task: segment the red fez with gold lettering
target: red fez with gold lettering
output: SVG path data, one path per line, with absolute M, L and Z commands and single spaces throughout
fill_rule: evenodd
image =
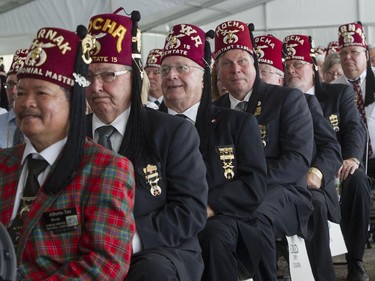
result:
M 240 21 L 226 21 L 217 26 L 215 30 L 215 53 L 214 51 L 215 60 L 221 54 L 226 51 L 234 49 L 241 49 L 247 51 L 252 55 L 254 54 L 254 50 L 253 46 L 251 42 L 250 32 L 247 24 Z
M 27 49 L 18 49 L 15 53 L 13 57 L 11 65 L 7 75 L 16 74 L 18 70 L 24 66 L 27 55 L 29 50 Z
M 340 49 L 346 47 L 353 46 L 357 46 L 367 48 L 366 38 L 364 32 L 362 24 L 358 21 L 359 22 L 355 22 L 342 25 L 338 28 L 338 36 L 339 47 Z
M 152 49 L 149 53 L 147 58 L 145 68 L 150 67 L 160 67 L 161 63 L 161 59 L 163 51 L 162 49 Z
M 327 46 L 326 50 L 326 54 L 334 53 L 338 53 L 339 51 L 339 45 L 338 41 L 330 41 Z
M 283 72 L 284 72 L 283 61 L 283 46 L 282 41 L 272 35 L 266 35 L 258 36 L 254 38 L 255 44 L 255 50 L 258 57 L 258 62 L 261 63 L 270 65 L 275 67 Z
M 59 85 L 70 90 L 74 84 L 75 79 L 74 74 L 76 55 L 80 39 L 76 33 L 62 29 L 50 27 L 44 27 L 39 30 L 29 49 L 24 66 L 20 68 L 17 74 L 18 79 L 25 78 L 32 78 L 45 80 Z
M 95 63 L 111 63 L 132 66 L 132 31 L 133 23 L 132 18 L 114 13 L 112 14 L 102 14 L 91 17 L 88 28 L 89 33 L 95 36 L 96 42 L 95 49 L 91 52 L 92 62 Z
M 205 44 L 206 36 L 205 32 L 200 28 L 194 25 L 188 24 L 179 24 L 172 27 L 165 41 L 161 63 L 167 56 L 182 56 L 188 58 L 192 60 L 204 68 L 205 67 L 204 54 L 204 48 Z
M 314 64 L 313 57 L 315 57 L 315 53 L 314 49 L 313 42 L 310 36 L 300 35 L 290 35 L 286 37 L 285 37 L 283 42 L 286 46 L 286 52 L 285 60 L 300 60 L 308 62 Z

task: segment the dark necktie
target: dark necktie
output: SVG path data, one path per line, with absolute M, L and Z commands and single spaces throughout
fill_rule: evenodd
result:
M 13 140 L 13 145 L 15 145 L 20 144 L 24 142 L 24 136 L 20 129 L 17 126 L 16 129 L 14 133 Z
M 12 223 L 8 228 L 8 231 L 15 247 L 19 246 L 18 245 L 19 233 L 22 228 L 24 220 L 30 211 L 31 206 L 40 187 L 39 185 L 38 178 L 39 174 L 45 170 L 48 165 L 47 161 L 43 159 L 34 159 L 30 153 L 27 162 L 28 170 L 28 174 L 25 186 L 19 207 L 15 218 Z
M 112 150 L 112 146 L 110 138 L 115 132 L 116 130 L 114 127 L 109 125 L 110 126 L 103 126 L 97 129 L 97 131 L 99 135 L 98 144 L 99 144 L 110 150 Z
M 192 123 L 193 125 L 194 123 L 194 121 L 187 116 L 183 114 L 176 114 L 175 116 L 179 117 L 188 121 Z
M 234 110 L 241 111 L 246 111 L 247 107 L 247 103 L 249 102 L 246 101 L 242 101 L 240 102 L 235 106 Z
M 155 100 L 154 103 L 158 106 L 160 106 L 160 102 L 157 100 Z
M 355 92 L 355 99 L 359 113 L 360 113 L 361 120 L 366 127 L 367 130 L 368 128 L 366 116 L 366 113 L 364 104 L 362 96 L 362 93 L 360 85 L 360 78 L 357 79 L 353 81 L 348 80 L 353 86 L 353 88 Z M 370 140 L 369 139 L 368 148 L 368 156 L 371 156 L 373 152 Z

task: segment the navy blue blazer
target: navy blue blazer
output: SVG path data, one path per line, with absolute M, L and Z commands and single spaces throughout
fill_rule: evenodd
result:
M 307 235 L 307 221 L 312 211 L 311 196 L 308 190 L 305 176 L 311 164 L 313 151 L 313 143 L 314 139 L 312 118 L 305 98 L 301 91 L 279 86 L 267 84 L 262 81 L 258 81 L 257 88 L 253 90 L 248 103 L 247 112 L 253 114 L 257 119 L 260 127 L 261 137 L 264 144 L 264 149 L 267 162 L 267 185 L 280 185 L 288 189 L 300 199 L 296 201 L 300 230 L 303 235 Z M 225 94 L 213 103 L 224 108 L 230 108 L 229 94 Z
M 156 163 L 138 163 L 134 168 L 137 180 L 135 195 L 134 213 L 137 232 L 140 237 L 143 250 L 156 251 L 166 256 L 173 262 L 177 269 L 181 280 L 191 280 L 195 274 L 195 269 L 202 269 L 202 261 L 197 259 L 196 264 L 188 264 L 184 259 L 184 254 L 178 253 L 178 250 L 201 252 L 197 235 L 203 228 L 207 220 L 207 201 L 208 187 L 206 179 L 206 168 L 199 149 L 199 137 L 194 125 L 179 118 L 152 109 L 146 108 L 150 130 L 157 152 L 161 160 L 157 165 L 159 179 L 158 183 L 162 191 L 159 196 L 153 196 L 150 191 L 150 186 L 147 182 L 145 174 L 143 169 L 149 164 Z M 87 136 L 92 137 L 92 115 L 87 116 Z
M 354 157 L 361 161 L 365 152 L 366 138 L 366 130 L 362 124 L 360 119 L 359 112 L 355 104 L 355 95 L 353 90 L 349 85 L 341 84 L 332 84 L 322 83 L 322 91 L 317 91 L 316 89 L 315 95 L 319 102 L 322 108 L 324 116 L 328 119 L 336 132 L 337 138 L 341 146 L 341 150 L 343 159 L 348 159 Z
M 320 104 L 314 95 L 305 94 L 312 117 L 314 130 L 314 143 L 313 158 L 311 166 L 317 168 L 322 172 L 323 176 L 322 187 L 318 190 L 324 193 L 326 199 L 328 212 L 328 219 L 339 224 L 340 220 L 340 207 L 334 179 L 338 170 L 342 164 L 341 149 L 340 145 L 337 140 L 335 133 L 328 120 L 324 116 Z

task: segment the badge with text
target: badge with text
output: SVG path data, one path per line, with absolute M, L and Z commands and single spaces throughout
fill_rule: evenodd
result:
M 56 210 L 52 211 L 43 213 L 44 220 L 45 222 L 45 226 L 47 231 L 52 231 L 56 234 L 60 233 L 67 232 L 77 229 L 77 227 L 79 224 L 77 212 L 76 208 L 69 208 L 67 209 Z
M 220 159 L 223 163 L 224 177 L 227 179 L 232 179 L 234 176 L 234 169 L 233 160 L 235 159 L 234 152 L 234 147 L 232 146 L 226 146 L 224 147 L 217 147 L 217 150 L 219 154 L 220 158 Z
M 160 178 L 157 167 L 158 166 L 154 165 L 148 164 L 144 169 L 143 167 L 143 171 L 145 175 L 146 182 L 150 187 L 150 193 L 154 196 L 158 196 L 160 195 L 162 191 L 158 183 L 160 179 Z
M 340 128 L 339 130 L 339 119 L 337 114 L 333 114 L 329 116 L 329 120 L 331 125 L 335 132 L 339 132 Z

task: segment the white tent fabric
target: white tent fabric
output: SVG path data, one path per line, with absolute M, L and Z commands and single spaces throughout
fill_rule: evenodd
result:
M 369 44 L 375 44 L 375 0 L 316 0 L 312 1 L 304 0 L 121 0 L 35 0 L 29 3 L 4 13 L 0 14 L 0 55 L 13 54 L 18 48 L 28 48 L 38 29 L 42 27 L 51 26 L 74 30 L 78 24 L 87 24 L 91 16 L 100 13 L 110 13 L 123 6 L 129 14 L 133 10 L 139 10 L 142 16 L 140 27 L 143 32 L 143 37 L 142 55 L 146 55 L 150 49 L 163 46 L 164 39 L 170 27 L 178 23 L 188 23 L 197 25 L 205 30 L 214 29 L 217 25 L 226 20 L 240 20 L 248 23 L 252 22 L 255 26 L 255 35 L 270 33 L 282 40 L 286 36 L 292 34 L 304 34 L 312 36 L 316 45 L 326 46 L 329 41 L 337 40 L 337 27 L 342 24 L 359 20 L 363 23 Z

